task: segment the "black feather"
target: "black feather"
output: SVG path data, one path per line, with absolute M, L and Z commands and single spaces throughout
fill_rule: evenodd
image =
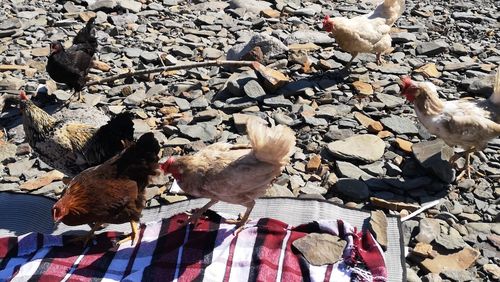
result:
M 144 189 L 149 181 L 149 176 L 153 176 L 157 173 L 156 170 L 158 166 L 160 146 L 153 133 L 144 133 L 135 144 L 125 150 L 115 163 L 117 167 L 117 175 L 126 175 L 128 178 L 137 182 L 140 189 Z
M 90 166 L 98 165 L 119 153 L 124 149 L 123 141 L 129 143 L 133 141 L 134 125 L 132 119 L 132 114 L 128 112 L 124 112 L 117 115 L 113 118 L 105 125 L 101 126 L 92 137 L 87 144 L 84 150 L 84 154 Z
M 46 69 L 52 79 L 53 79 L 57 82 L 65 84 L 76 91 L 82 90 L 85 85 L 85 79 L 91 64 L 93 55 L 94 55 L 97 49 L 97 40 L 95 36 L 94 25 L 95 17 L 89 20 L 84 28 L 81 29 L 73 39 L 73 45 L 65 51 L 64 48 L 60 42 L 53 42 L 51 45 L 51 49 L 56 46 L 56 52 L 51 52 L 48 58 Z

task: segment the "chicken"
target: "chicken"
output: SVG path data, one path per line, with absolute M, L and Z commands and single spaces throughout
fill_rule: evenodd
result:
M 382 54 L 390 49 L 392 40 L 389 34 L 391 27 L 404 11 L 405 7 L 405 0 L 384 0 L 374 11 L 368 14 L 354 17 L 350 19 L 343 17 L 330 18 L 327 14 L 323 21 L 323 28 L 335 38 L 340 48 L 350 53 L 352 57 L 345 68 L 349 68 L 352 62 L 359 53 L 376 53 L 377 57 L 377 64 L 383 63 Z
M 122 113 L 117 115 L 106 124 L 98 128 L 89 125 L 61 120 L 57 120 L 46 112 L 37 106 L 27 97 L 25 92 L 21 90 L 20 97 L 20 107 L 22 114 L 23 125 L 27 141 L 40 159 L 50 166 L 71 177 L 79 173 L 89 167 L 100 164 L 120 152 L 124 147 L 124 143 L 133 141 L 133 134 L 134 130 L 131 113 Z
M 78 92 L 78 100 L 82 102 L 81 91 L 86 83 L 86 77 L 92 62 L 93 56 L 97 48 L 97 40 L 95 36 L 94 25 L 95 17 L 89 20 L 84 28 L 81 29 L 73 39 L 73 44 L 69 49 L 65 50 L 61 42 L 57 41 L 52 42 L 50 46 L 50 53 L 46 67 L 46 70 L 52 79 L 60 83 L 64 83 L 74 90 L 73 95 Z
M 463 99 L 451 101 L 443 101 L 439 99 L 435 85 L 430 82 L 414 82 L 408 77 L 402 77 L 403 88 L 402 93 L 408 100 L 414 104 L 416 114 L 421 123 L 426 127 L 429 132 L 444 140 L 445 143 L 450 146 L 458 146 L 464 149 L 466 164 L 465 169 L 456 179 L 461 179 L 465 173 L 469 179 L 471 173 L 470 158 L 471 153 L 485 149 L 489 141 L 500 135 L 500 67 L 496 75 L 493 94 L 487 100 L 473 100 Z M 452 164 L 459 158 L 460 154 L 456 154 L 449 160 Z
M 192 155 L 175 158 L 171 156 L 160 168 L 166 173 L 170 173 L 177 181 L 182 190 L 193 196 L 200 197 L 206 197 L 212 199 L 205 206 L 198 210 L 189 218 L 188 222 L 195 223 L 202 214 L 219 201 L 242 205 L 246 207 L 246 211 L 240 219 L 228 221 L 240 227 L 246 223 L 255 203 L 255 199 L 264 195 L 274 178 L 280 175 L 283 168 L 289 162 L 289 158 L 295 145 L 295 138 L 294 133 L 290 128 L 280 125 L 270 129 L 253 118 L 247 124 L 247 129 L 250 145 L 233 145 L 226 143 L 217 143 L 206 147 Z
M 132 240 L 133 245 L 137 239 L 139 219 L 145 204 L 145 189 L 149 183 L 151 177 L 158 174 L 158 166 L 160 146 L 152 133 L 146 133 L 138 139 L 137 143 L 131 144 L 120 153 L 100 165 L 86 169 L 71 180 L 63 196 L 54 204 L 52 211 L 54 220 L 72 226 L 86 224 L 94 225 L 86 236 L 76 239 L 75 241 L 83 240 L 85 245 L 98 227 L 105 223 L 118 224 L 130 222 L 132 229 L 132 233 L 117 244 Z

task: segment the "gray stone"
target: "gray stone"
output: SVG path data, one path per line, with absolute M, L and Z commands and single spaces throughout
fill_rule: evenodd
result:
M 449 48 L 448 44 L 443 41 L 434 41 L 430 42 L 423 42 L 418 44 L 416 50 L 416 51 L 418 55 L 431 56 L 435 56 L 444 52 Z
M 357 160 L 365 162 L 373 162 L 379 160 L 383 156 L 385 149 L 385 142 L 375 135 L 366 134 L 364 135 L 357 135 L 347 138 L 343 140 L 335 141 L 328 144 L 328 149 L 334 156 L 342 158 L 342 159 Z
M 271 3 L 265 1 L 249 0 L 231 0 L 230 3 L 230 7 L 234 9 L 241 8 L 253 13 L 258 14 L 263 10 L 271 7 Z
M 299 30 L 294 32 L 287 37 L 285 41 L 285 44 L 289 45 L 298 43 L 301 44 L 305 43 L 324 44 L 330 44 L 334 42 L 334 39 L 329 36 L 328 33 L 322 31 L 308 30 Z
M 181 111 L 186 111 L 190 109 L 191 107 L 189 101 L 188 101 L 185 99 L 176 97 L 174 98 L 175 102 Z
M 447 278 L 457 282 L 476 281 L 476 276 L 468 271 L 466 270 L 444 270 L 442 273 L 443 276 Z
M 370 195 L 370 191 L 367 185 L 362 181 L 354 179 L 342 178 L 335 184 L 335 191 L 344 196 L 350 199 L 357 201 L 363 201 L 367 199 Z
M 35 161 L 35 159 L 29 159 L 25 158 L 25 159 L 12 163 L 8 164 L 7 167 L 9 171 L 9 175 L 12 176 L 20 176 L 25 172 L 32 167 Z
M 294 194 L 286 187 L 281 185 L 275 184 L 273 184 L 270 188 L 266 190 L 266 192 L 265 196 L 268 197 L 294 197 Z
M 129 10 L 135 13 L 139 13 L 141 11 L 142 5 L 140 2 L 131 0 L 117 0 L 117 4 L 124 9 Z
M 412 69 L 410 67 L 398 65 L 399 64 L 395 64 L 387 63 L 389 64 L 384 64 L 378 68 L 381 73 L 387 74 L 402 75 L 406 75 L 410 73 L 411 73 Z
M 376 96 L 377 99 L 381 102 L 388 108 L 393 108 L 398 107 L 404 104 L 404 100 L 403 98 L 392 95 L 390 95 L 382 93 L 377 93 Z
M 125 48 L 124 51 L 126 56 L 130 58 L 136 58 L 140 56 L 142 52 L 142 50 L 138 48 Z
M 419 230 L 419 234 L 415 237 L 418 242 L 426 243 L 429 244 L 433 241 L 440 235 L 441 229 L 440 225 L 438 220 L 429 218 L 425 218 L 421 220 L 420 219 Z
M 147 63 L 155 62 L 159 60 L 159 58 L 157 54 L 153 52 L 145 51 L 143 51 L 140 55 L 141 60 L 142 60 Z
M 415 125 L 415 122 L 407 118 L 402 117 L 394 115 L 389 116 L 391 117 L 382 118 L 380 121 L 384 126 L 388 128 L 392 131 L 398 134 L 417 134 L 419 133 L 418 129 Z
M 362 170 L 357 166 L 349 162 L 339 161 L 336 162 L 336 163 L 338 171 L 340 177 L 358 179 L 368 179 L 373 177 Z
M 254 47 L 259 46 L 263 53 L 265 59 L 272 58 L 284 54 L 288 51 L 288 47 L 283 44 L 280 40 L 275 37 L 265 34 L 260 34 L 256 33 L 246 43 L 238 44 L 229 49 L 227 53 L 227 60 L 241 60 L 243 56 L 250 52 Z
M 185 46 L 179 46 L 177 45 L 173 47 L 172 48 L 170 51 L 172 54 L 183 57 L 189 57 L 193 56 L 193 52 L 189 47 Z
M 263 98 L 266 94 L 265 90 L 262 87 L 256 80 L 249 80 L 243 87 L 243 89 L 246 95 L 251 98 L 256 99 L 258 100 Z
M 207 59 L 217 59 L 221 57 L 224 53 L 221 51 L 217 49 L 213 48 L 204 48 L 203 51 L 202 56 Z
M 398 32 L 396 33 L 392 33 L 391 36 L 393 43 L 403 43 L 412 42 L 416 41 L 416 37 L 414 33 L 402 32 Z
M 445 145 L 441 139 L 437 139 L 437 140 L 420 142 L 412 145 L 412 150 L 415 157 L 420 164 L 435 175 L 441 180 L 446 183 L 452 183 L 455 178 L 455 172 L 452 167 L 448 160 L 453 154 L 453 149 Z
M 140 105 L 145 98 L 147 97 L 144 89 L 139 89 L 130 95 L 125 98 L 124 103 L 128 105 Z
M 421 278 L 420 278 L 414 270 L 410 268 L 406 268 L 407 272 L 407 282 L 422 282 Z
M 217 134 L 218 133 L 216 129 L 213 125 L 206 123 L 198 123 L 194 125 L 179 125 L 177 126 L 182 134 L 193 140 L 201 140 L 205 142 L 212 141 L 216 138 Z
M 17 146 L 13 144 L 7 142 L 3 143 L 0 139 L 0 163 L 1 163 L 8 159 L 13 158 L 17 155 L 16 154 Z
M 105 9 L 112 9 L 116 7 L 117 5 L 117 1 L 115 0 L 96 0 L 95 2 L 90 5 L 89 4 L 89 9 L 95 11 Z
M 290 100 L 286 99 L 283 95 L 278 95 L 280 96 L 276 96 L 267 98 L 266 97 L 263 101 L 264 104 L 269 106 L 279 108 L 279 107 L 292 109 L 293 104 Z
M 467 91 L 468 92 L 475 95 L 479 95 L 485 97 L 487 97 L 493 93 L 494 76 L 487 76 L 481 78 L 473 79 L 469 85 Z
M 435 242 L 448 250 L 459 250 L 465 248 L 467 245 L 460 235 L 455 233 L 451 233 L 454 235 L 451 235 L 441 234 L 435 238 Z

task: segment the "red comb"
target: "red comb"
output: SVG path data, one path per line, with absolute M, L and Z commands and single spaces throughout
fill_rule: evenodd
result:
M 160 164 L 160 167 L 163 172 L 168 173 L 169 173 L 169 167 L 175 162 L 175 158 L 173 157 L 169 157 L 164 163 Z
M 330 16 L 328 15 L 326 15 L 323 20 L 323 26 L 326 22 L 327 24 L 327 22 L 330 18 Z
M 401 80 L 403 84 L 403 88 L 405 89 L 409 87 L 413 84 L 413 82 L 409 76 L 405 76 L 401 77 Z
M 28 98 L 25 92 L 26 91 L 21 90 L 19 95 L 21 100 L 28 100 Z

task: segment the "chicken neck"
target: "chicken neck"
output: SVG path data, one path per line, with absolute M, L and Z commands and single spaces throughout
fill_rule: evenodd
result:
M 431 92 L 422 90 L 421 94 L 415 97 L 414 103 L 415 107 L 419 113 L 428 116 L 436 116 L 442 112 L 444 107 L 444 103 L 440 100 L 438 96 Z
M 40 139 L 44 140 L 46 136 L 55 125 L 57 120 L 41 109 L 39 108 L 30 101 L 26 101 L 27 105 L 23 112 L 23 123 L 25 130 L 27 134 L 28 141 L 32 141 L 29 139 Z

